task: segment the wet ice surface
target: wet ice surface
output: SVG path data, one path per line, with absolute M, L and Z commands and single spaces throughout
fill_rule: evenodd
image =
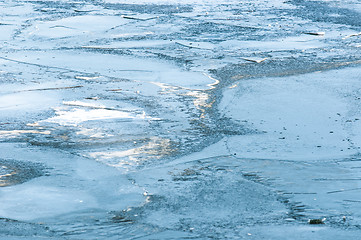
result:
M 8 1 L 0 3 L 0 187 L 0 237 L 6 239 L 120 239 L 198 239 L 219 238 L 244 239 L 331 239 L 355 238 L 360 235 L 360 133 L 361 28 L 360 24 L 361 6 L 358 1 L 242 1 L 131 1 L 111 0 L 90 2 L 89 1 Z M 308 219 L 326 219 L 323 226 L 308 225 Z

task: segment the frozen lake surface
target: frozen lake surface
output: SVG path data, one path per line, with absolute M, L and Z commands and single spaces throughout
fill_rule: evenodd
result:
M 4 0 L 0 5 L 0 239 L 348 239 L 356 239 L 361 233 L 361 3 L 357 0 L 289 0 L 220 1 L 206 0 L 114 0 L 92 1 Z M 320 224 L 309 224 L 309 220 L 318 220 Z

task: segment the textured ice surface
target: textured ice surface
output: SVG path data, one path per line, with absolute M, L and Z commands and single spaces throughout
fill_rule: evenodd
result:
M 354 239 L 360 235 L 360 127 L 360 4 L 357 0 L 337 1 L 290 0 L 221 1 L 203 0 L 170 1 L 164 0 L 138 1 L 107 0 L 103 1 L 34 1 L 10 0 L 0 4 L 0 239 L 295 239 Z M 308 219 L 324 219 L 324 225 L 308 226 Z
M 116 17 L 117 16 L 75 16 L 73 17 L 65 18 L 58 20 L 39 24 L 34 26 L 34 29 L 29 29 L 30 33 L 28 34 L 31 36 L 47 38 L 61 38 L 80 35 L 89 35 L 96 34 L 96 32 L 103 31 L 124 24 L 128 23 L 130 21 L 125 19 L 120 16 Z
M 28 220 L 52 218 L 59 215 L 76 211 L 83 211 L 87 209 L 100 209 L 105 211 L 112 210 L 113 206 L 122 207 L 126 207 L 137 201 L 141 203 L 143 198 L 142 189 L 136 187 L 130 183 L 126 177 L 116 170 L 105 166 L 96 162 L 59 151 L 40 149 L 29 147 L 25 149 L 22 145 L 10 144 L 1 144 L 1 151 L 3 158 L 15 158 L 22 161 L 28 161 L 30 167 L 31 162 L 44 165 L 47 167 L 45 175 L 34 179 L 21 185 L 15 185 L 1 189 L 1 204 L 0 208 L 1 216 L 5 218 L 20 220 Z
M 284 78 L 271 79 L 267 78 L 239 83 L 236 87 L 226 91 L 220 105 L 221 110 L 224 114 L 250 125 L 258 130 L 259 134 L 232 137 L 229 142 L 230 148 L 240 155 L 249 158 L 263 158 L 263 157 L 289 160 L 298 159 L 304 160 L 346 157 L 358 153 L 360 147 L 356 133 L 358 124 L 358 113 L 359 105 L 355 100 L 359 96 L 355 93 L 361 77 L 360 67 L 346 70 L 335 71 Z M 352 137 L 357 137 L 357 144 Z M 312 77 L 312 81 L 308 80 Z
M 247 163 L 241 165 L 253 171 L 260 168 L 251 165 L 264 165 L 263 171 L 268 174 L 259 174 L 265 177 L 274 178 L 276 182 L 284 182 L 283 191 L 290 193 L 295 192 L 310 194 L 309 198 L 298 196 L 294 199 L 302 198 L 307 212 L 319 212 L 325 215 L 346 215 L 352 212 L 355 218 L 359 215 L 359 210 L 344 202 L 352 201 L 359 196 L 358 177 L 359 172 L 358 168 L 360 145 L 359 134 L 359 115 L 360 103 L 358 99 L 358 87 L 361 76 L 360 67 L 338 70 L 312 74 L 312 82 L 309 74 L 284 78 L 266 78 L 250 81 L 242 81 L 235 87 L 226 91 L 220 106 L 222 112 L 236 120 L 241 121 L 258 130 L 257 134 L 231 137 L 225 140 L 225 149 L 236 158 Z M 346 165 L 353 165 L 353 168 L 347 169 Z M 290 174 L 286 169 L 293 169 Z

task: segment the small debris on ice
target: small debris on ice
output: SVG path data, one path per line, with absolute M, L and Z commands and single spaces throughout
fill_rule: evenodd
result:
M 325 34 L 325 32 L 304 32 L 304 34 L 318 36 L 324 36 Z
M 324 221 L 327 219 L 325 218 L 321 219 L 309 219 L 308 222 L 310 224 L 324 224 Z
M 260 63 L 268 59 L 269 58 L 261 58 L 263 59 L 257 58 L 242 58 L 243 60 L 252 62 L 256 63 Z

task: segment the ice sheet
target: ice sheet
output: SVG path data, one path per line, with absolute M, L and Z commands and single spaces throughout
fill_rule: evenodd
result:
M 361 123 L 360 108 L 360 14 L 358 1 L 265 0 L 244 1 L 226 0 L 221 1 L 205 0 L 168 1 L 164 0 L 136 1 L 113 0 L 99 1 L 34 1 L 11 0 L 0 3 L 0 185 L 0 239 L 120 239 L 229 239 L 332 239 L 357 238 L 360 234 L 361 213 L 359 209 Z M 315 226 L 308 225 L 309 218 L 325 223 Z

